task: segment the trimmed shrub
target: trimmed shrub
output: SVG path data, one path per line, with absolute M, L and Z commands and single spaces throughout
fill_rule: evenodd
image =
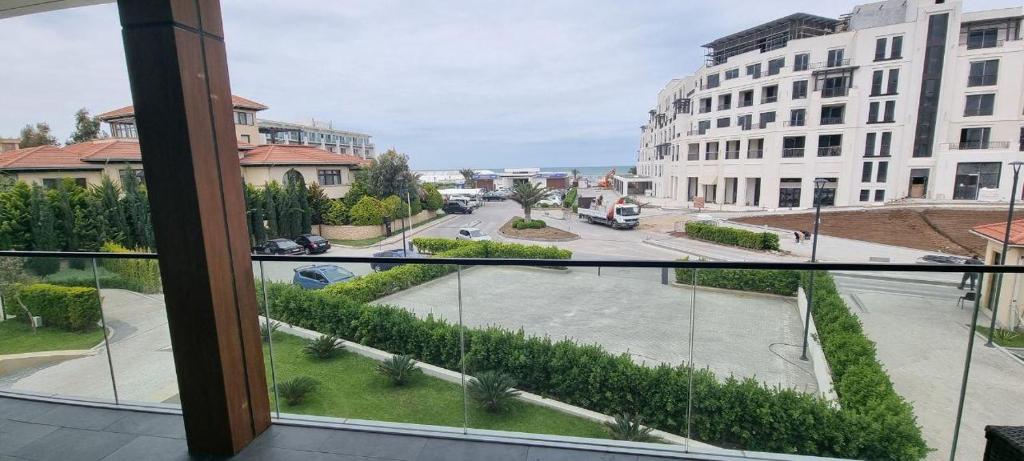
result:
M 467 385 L 467 391 L 470 397 L 477 401 L 488 412 L 496 413 L 507 407 L 509 402 L 519 393 L 513 388 L 516 384 L 514 378 L 504 373 L 496 371 L 484 371 L 477 374 Z
M 303 348 L 303 352 L 307 355 L 313 358 L 323 360 L 329 359 L 338 351 L 345 347 L 336 337 L 328 335 L 322 335 L 316 338 L 308 340 Z
M 703 286 L 735 290 L 756 292 L 790 296 L 796 295 L 800 280 L 799 271 L 774 270 L 711 269 L 696 270 L 697 279 L 695 283 L 699 286 Z M 695 269 L 675 269 L 676 282 L 683 284 L 692 284 Z
M 122 279 L 120 288 L 143 293 L 160 293 L 162 289 L 158 260 L 153 259 L 106 259 L 102 261 L 102 266 L 110 272 L 116 274 Z M 142 248 L 131 250 L 115 243 L 109 242 L 103 245 L 101 251 L 116 253 L 145 252 L 149 250 Z
M 389 379 L 394 386 L 401 386 L 409 382 L 413 375 L 419 370 L 415 367 L 416 362 L 411 356 L 394 354 L 388 359 L 378 364 L 376 368 L 377 373 Z
M 686 222 L 685 228 L 686 234 L 692 238 L 746 248 L 761 250 L 779 250 L 779 238 L 777 234 L 766 232 L 753 232 L 747 230 L 715 225 L 710 223 L 695 221 Z
M 642 442 L 654 442 L 658 439 L 651 434 L 652 429 L 643 425 L 642 417 L 627 412 L 619 414 L 614 417 L 614 421 L 605 422 L 605 425 L 608 429 L 612 438 L 616 440 L 620 440 Z
M 315 391 L 319 386 L 319 382 L 312 378 L 307 376 L 300 376 L 295 378 L 281 382 L 277 384 L 277 395 L 289 406 L 294 406 L 302 404 L 308 395 Z
M 542 220 L 538 219 L 532 219 L 531 221 L 527 221 L 523 218 L 517 217 L 512 221 L 512 227 L 516 229 L 540 229 L 546 227 L 546 222 Z
M 100 301 L 95 288 L 61 286 L 46 284 L 33 284 L 17 288 L 16 296 L 34 316 L 41 316 L 45 326 L 51 326 L 69 331 L 79 331 L 95 328 L 101 317 Z M 29 321 L 26 315 L 23 320 Z
M 490 241 L 473 241 L 436 238 L 415 238 L 411 241 L 420 252 L 429 253 L 444 257 L 489 258 L 524 259 L 571 259 L 572 251 L 550 246 L 528 245 Z M 460 253 L 449 253 L 454 250 L 460 250 Z
M 36 275 L 42 277 L 56 273 L 60 270 L 60 261 L 58 258 L 40 257 L 28 257 L 25 262 L 24 267 Z
M 381 225 L 388 214 L 383 203 L 379 200 L 371 196 L 363 196 L 349 211 L 349 219 L 352 225 Z

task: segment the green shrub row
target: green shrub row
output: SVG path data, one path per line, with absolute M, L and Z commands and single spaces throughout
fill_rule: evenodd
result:
M 694 284 L 694 271 L 696 271 L 696 285 L 736 290 L 774 294 L 788 296 L 796 295 L 800 280 L 799 271 L 775 270 L 707 269 L 675 269 L 676 282 L 683 284 Z
M 101 319 L 100 302 L 95 288 L 60 286 L 40 283 L 23 286 L 17 289 L 16 296 L 34 316 L 42 316 L 43 326 L 50 326 L 69 331 L 81 331 L 96 327 L 97 323 Z M 21 307 L 17 305 L 18 316 L 28 322 L 29 317 L 21 312 Z
M 877 437 L 867 451 L 869 459 L 919 459 L 927 454 L 928 449 L 923 439 L 911 404 L 905 401 L 894 389 L 890 378 L 876 357 L 875 344 L 864 334 L 862 326 L 856 315 L 852 313 L 839 293 L 830 274 L 826 272 L 815 272 L 812 313 L 824 353 L 831 369 L 835 391 L 844 410 L 863 418 L 878 427 Z M 802 286 L 810 287 L 810 273 L 803 275 Z
M 123 288 L 142 293 L 159 293 L 163 290 L 160 275 L 158 261 L 154 259 L 133 259 L 106 259 L 101 263 L 105 269 L 117 275 L 122 279 L 121 283 Z M 148 250 L 140 249 L 130 250 L 115 243 L 108 242 L 102 246 L 102 251 L 115 253 L 144 252 Z M 104 285 L 100 285 L 104 288 L 113 288 Z
M 912 440 L 894 440 L 889 416 L 838 409 L 814 395 L 788 389 L 768 387 L 754 379 L 728 378 L 720 381 L 708 370 L 662 364 L 654 367 L 637 364 L 627 354 L 615 355 L 596 345 L 583 345 L 567 339 L 558 341 L 497 327 L 465 329 L 465 362 L 469 371 L 496 370 L 513 376 L 521 389 L 609 415 L 625 412 L 642 415 L 649 426 L 685 436 L 688 406 L 692 404 L 692 437 L 719 446 L 771 452 L 872 459 L 917 459 L 921 453 L 903 447 Z M 411 355 L 418 360 L 454 370 L 460 369 L 459 327 L 433 317 L 420 318 L 405 309 L 391 306 L 371 306 L 324 290 L 309 291 L 285 284 L 272 284 L 268 285 L 271 315 L 275 319 L 398 354 Z M 688 389 L 691 372 L 693 376 L 692 403 Z
M 779 238 L 777 234 L 766 232 L 756 232 L 696 221 L 686 222 L 685 229 L 687 236 L 692 238 L 741 247 L 762 250 L 779 250 Z
M 540 229 L 546 227 L 546 222 L 542 220 L 538 219 L 533 219 L 527 222 L 524 218 L 516 217 L 512 223 L 512 227 L 516 229 Z
M 322 290 L 328 293 L 358 302 L 369 302 L 426 282 L 456 271 L 457 265 L 405 264 L 386 271 L 372 273 L 347 282 L 330 285 Z M 571 251 L 550 247 L 483 241 L 463 241 L 434 238 L 413 238 L 413 244 L 421 251 L 435 254 L 439 257 L 460 258 L 503 258 L 526 259 L 571 259 Z

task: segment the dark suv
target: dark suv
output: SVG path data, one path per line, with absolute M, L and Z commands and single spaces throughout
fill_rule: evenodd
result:
M 442 210 L 447 214 L 472 214 L 472 207 L 467 207 L 460 202 L 452 201 L 444 204 Z
M 288 239 L 273 239 L 253 247 L 253 253 L 279 255 L 290 255 L 305 254 L 305 248 Z
M 331 248 L 330 242 L 322 237 L 314 234 L 303 234 L 294 239 L 295 243 L 301 246 L 305 249 L 307 254 L 316 254 L 325 252 Z

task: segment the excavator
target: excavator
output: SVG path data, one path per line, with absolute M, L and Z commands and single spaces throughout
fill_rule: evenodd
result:
M 603 189 L 611 189 L 612 185 L 613 178 L 616 173 L 616 169 L 614 168 L 606 173 L 602 178 L 597 181 L 597 187 Z

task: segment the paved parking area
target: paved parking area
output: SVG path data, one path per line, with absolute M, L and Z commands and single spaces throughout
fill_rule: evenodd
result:
M 799 360 L 803 326 L 793 299 L 742 293 L 661 285 L 659 269 L 610 269 L 575 268 L 560 270 L 519 267 L 473 267 L 462 273 L 463 320 L 468 326 L 496 325 L 511 329 L 522 329 L 528 334 L 573 339 L 579 342 L 599 344 L 612 353 L 629 353 L 636 361 L 650 364 L 667 363 L 675 365 L 688 361 L 690 352 L 691 311 L 693 304 L 693 363 L 699 367 L 708 367 L 719 376 L 755 377 L 766 383 L 812 392 L 817 391 L 809 363 Z M 458 281 L 454 274 L 382 299 L 380 303 L 398 305 L 424 316 L 430 314 L 458 322 Z

